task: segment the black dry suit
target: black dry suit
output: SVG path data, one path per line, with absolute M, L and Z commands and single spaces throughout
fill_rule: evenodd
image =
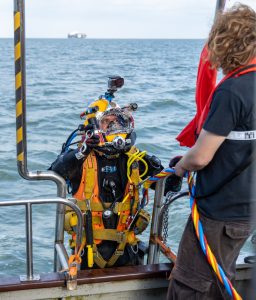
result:
M 93 151 L 95 155 L 97 163 L 98 184 L 99 190 L 99 198 L 104 209 L 104 203 L 116 202 L 120 202 L 124 199 L 127 182 L 127 163 L 128 157 L 124 152 L 114 156 L 107 156 L 96 151 Z M 83 159 L 78 160 L 75 154 L 76 154 L 77 150 L 70 150 L 69 152 L 63 153 L 54 161 L 50 168 L 52 170 L 61 175 L 70 184 L 72 196 L 76 193 L 79 187 L 82 178 L 83 164 L 86 159 L 86 155 Z M 123 253 L 114 264 L 114 266 L 135 265 L 140 263 L 139 256 L 140 252 L 137 246 L 126 245 Z M 116 250 L 118 245 L 117 242 L 113 241 L 103 240 L 97 247 L 99 253 L 100 253 L 104 260 L 108 261 Z M 146 155 L 143 159 L 148 163 L 148 170 L 145 176 L 151 176 L 159 173 L 162 169 L 161 163 L 158 157 Z M 115 229 L 118 222 L 118 215 L 113 213 L 111 217 L 105 220 L 103 219 L 104 229 Z M 84 250 L 84 254 L 82 257 L 82 262 L 81 269 L 85 269 L 88 268 L 87 261 L 87 249 L 85 246 Z M 144 172 L 145 168 L 142 163 L 138 162 L 140 175 Z M 95 263 L 93 267 L 98 267 Z

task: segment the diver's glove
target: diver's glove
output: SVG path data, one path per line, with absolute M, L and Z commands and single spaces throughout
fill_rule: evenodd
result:
M 78 148 L 76 153 L 75 155 L 78 160 L 82 159 L 83 158 L 87 155 L 88 155 L 92 148 L 97 146 L 100 142 L 100 139 L 98 135 L 94 133 L 94 126 L 91 124 L 89 124 L 85 126 L 83 125 L 79 125 L 78 130 L 79 128 L 79 131 L 84 133 L 84 139 L 83 139 L 81 147 Z
M 171 174 L 166 180 L 165 186 L 165 190 L 164 195 L 165 195 L 169 192 L 175 192 L 175 193 L 180 191 L 182 186 L 183 178 L 178 176 L 174 174 Z M 176 156 L 170 160 L 169 167 L 171 168 L 175 167 L 175 165 L 179 162 L 182 157 L 183 156 Z
M 90 137 L 89 136 L 87 140 L 86 138 L 86 143 L 87 147 L 92 148 L 93 148 L 99 145 L 100 141 L 100 139 L 99 135 L 93 133 Z
M 82 152 L 84 152 L 86 151 L 88 147 L 91 148 L 98 146 L 99 142 L 100 144 L 100 139 L 99 135 L 94 132 L 95 129 L 93 124 L 89 124 L 85 126 L 80 124 L 78 129 L 85 134 L 85 138 L 83 142 L 82 148 Z
M 154 155 L 151 156 L 151 155 L 146 154 L 145 157 L 144 157 L 148 165 L 148 174 L 151 176 L 153 176 L 159 173 L 163 168 L 163 166 L 161 164 L 161 160 L 157 157 Z M 140 173 L 142 173 L 145 171 L 143 170 L 144 171 Z

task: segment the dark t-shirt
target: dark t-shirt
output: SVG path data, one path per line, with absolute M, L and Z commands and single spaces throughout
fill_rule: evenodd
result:
M 197 173 L 196 194 L 199 197 L 197 201 L 199 211 L 209 218 L 226 221 L 233 220 L 249 220 L 250 214 L 250 204 L 252 201 L 252 189 L 255 179 L 254 177 L 256 165 L 255 161 L 251 162 L 240 174 L 222 186 L 222 183 L 233 174 L 247 165 L 251 157 L 256 144 L 256 140 L 232 140 L 226 139 L 217 151 L 212 161 L 203 169 Z M 236 78 L 231 78 L 225 81 L 216 91 L 214 95 L 209 114 L 203 127 L 207 131 L 222 136 L 227 136 L 232 131 L 248 131 L 256 129 L 256 112 L 255 108 L 256 94 L 256 72 L 251 72 Z

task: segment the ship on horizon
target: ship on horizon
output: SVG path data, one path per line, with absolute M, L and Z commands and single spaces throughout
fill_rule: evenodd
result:
M 84 33 L 82 33 L 80 32 L 75 31 L 73 32 L 68 33 L 67 37 L 70 38 L 75 38 L 84 39 L 88 36 Z

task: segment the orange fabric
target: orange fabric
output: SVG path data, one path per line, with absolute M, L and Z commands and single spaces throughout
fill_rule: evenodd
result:
M 96 157 L 94 153 L 90 153 L 86 159 L 83 164 L 83 168 L 82 177 L 78 191 L 74 194 L 74 198 L 75 198 L 80 201 L 85 201 L 85 194 L 87 175 L 86 177 L 87 169 L 88 168 L 94 168 L 94 186 L 91 197 L 91 203 L 100 203 L 101 205 L 101 201 L 99 197 L 98 174 L 97 167 L 97 162 Z M 116 229 L 119 231 L 123 231 L 127 229 L 126 223 L 123 222 L 125 216 L 129 217 L 130 213 L 130 208 L 129 210 L 125 210 L 121 212 L 120 211 L 118 224 Z M 93 224 L 93 229 L 96 230 L 100 229 L 105 230 L 102 218 L 102 212 L 94 211 L 92 211 L 92 217 L 97 217 L 101 220 L 99 224 Z M 130 185 L 134 191 L 134 187 L 128 181 L 125 191 L 125 195 L 129 194 L 130 189 Z M 99 244 L 103 241 L 101 240 L 96 240 L 95 238 L 94 242 L 95 244 Z M 131 197 L 130 195 L 126 201 L 131 201 Z
M 192 147 L 196 141 L 196 137 L 200 132 L 206 119 L 209 112 L 211 103 L 212 101 L 213 95 L 216 90 L 225 80 L 229 78 L 241 68 L 239 68 L 225 76 L 216 87 L 217 70 L 211 68 L 209 61 L 207 60 L 208 54 L 208 50 L 206 46 L 205 46 L 202 51 L 199 63 L 197 78 L 196 89 L 196 103 L 197 111 L 195 116 L 185 128 L 181 132 L 176 138 L 180 143 L 181 147 L 182 146 Z M 236 77 L 256 70 L 253 66 L 252 68 L 240 72 Z M 256 58 L 255 58 L 247 65 L 256 64 Z
M 77 191 L 77 192 L 72 196 L 76 199 L 80 201 L 83 201 L 84 199 L 84 186 L 85 188 L 84 180 L 86 171 L 85 164 L 83 166 L 82 179 L 80 183 L 79 187 Z

